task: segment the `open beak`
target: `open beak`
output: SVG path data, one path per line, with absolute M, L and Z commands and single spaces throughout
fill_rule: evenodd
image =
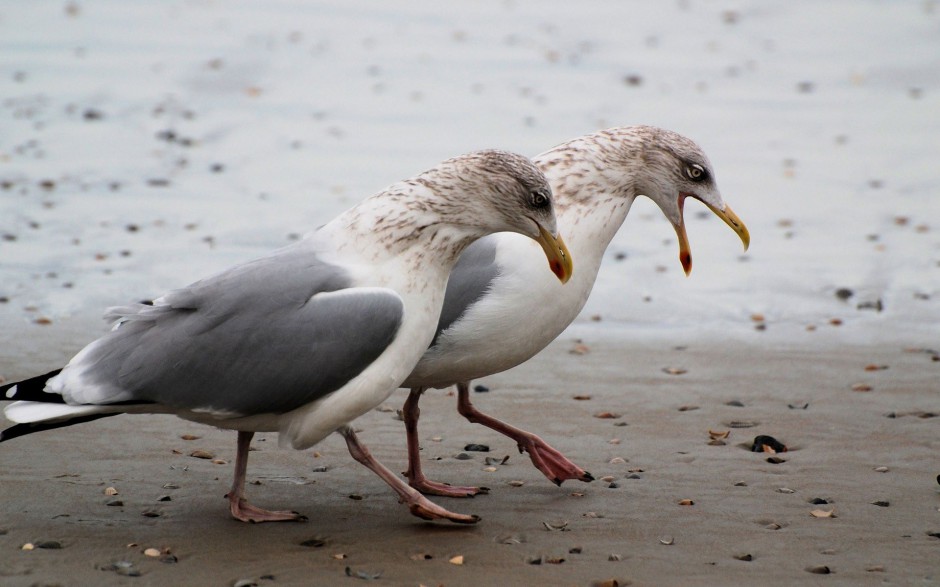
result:
M 573 271 L 573 265 L 570 253 L 560 235 L 556 237 L 544 227 L 537 222 L 540 235 L 537 241 L 541 246 L 549 262 L 550 267 L 552 271 L 562 283 L 566 283 L 570 278 Z
M 679 242 L 679 258 L 686 275 L 690 274 L 692 266 L 691 250 L 689 244 L 684 222 L 684 205 L 685 195 L 682 195 L 679 200 L 680 222 L 675 228 Z M 730 207 L 726 205 L 723 210 L 717 208 L 705 202 L 703 202 L 709 209 L 726 223 L 740 238 L 744 246 L 745 251 L 748 249 L 750 240 L 749 231 L 739 217 L 734 213 Z

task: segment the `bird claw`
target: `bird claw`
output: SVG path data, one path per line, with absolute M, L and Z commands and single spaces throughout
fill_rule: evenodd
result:
M 252 505 L 244 498 L 231 498 L 228 493 L 226 496 L 230 501 L 230 510 L 232 517 L 239 521 L 251 523 L 276 522 L 285 521 L 304 522 L 308 520 L 307 517 L 295 511 L 288 511 L 266 510 Z
M 476 495 L 481 494 L 488 494 L 490 490 L 488 487 L 462 486 L 455 486 L 445 483 L 432 481 L 423 477 L 423 475 L 419 478 L 409 478 L 409 485 L 413 488 L 425 495 L 436 495 L 444 497 L 461 498 L 472 498 Z
M 423 500 L 420 502 L 409 503 L 409 511 L 415 516 L 427 520 L 432 520 L 445 519 L 455 523 L 466 524 L 475 524 L 482 519 L 478 516 L 453 513 L 427 500 Z

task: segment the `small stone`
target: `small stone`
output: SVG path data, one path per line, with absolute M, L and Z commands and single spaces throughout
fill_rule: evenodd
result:
M 776 489 L 776 492 L 786 494 L 794 494 L 795 490 L 789 488 L 783 487 Z
M 806 571 L 815 574 L 831 574 L 831 571 L 829 567 L 824 565 L 808 567 L 807 566 Z
M 189 456 L 200 459 L 209 460 L 216 458 L 213 453 L 203 450 L 196 450 L 191 452 Z
M 694 505 L 694 501 L 691 499 L 683 499 L 678 502 L 678 505 L 683 506 L 690 506 Z
M 889 468 L 885 466 L 880 466 L 873 469 L 873 470 L 880 473 L 885 473 L 889 471 Z
M 462 452 L 455 455 L 454 454 L 454 458 L 458 460 L 471 460 L 473 457 L 465 452 Z
M 759 435 L 755 437 L 751 447 L 751 452 L 766 452 L 772 454 L 783 452 L 787 452 L 787 446 L 771 436 L 765 435 Z
M 879 500 L 872 502 L 872 504 L 873 505 L 880 507 L 889 507 L 890 505 L 889 501 L 883 500 Z
M 835 295 L 838 299 L 843 300 L 847 300 L 854 295 L 854 291 L 850 289 L 846 288 L 840 288 L 836 290 Z
M 488 392 L 490 391 L 489 387 L 486 386 L 481 384 L 478 384 L 474 386 L 473 390 L 478 393 L 483 393 Z
M 159 550 L 155 548 L 146 548 L 143 553 L 145 556 L 152 557 L 159 557 L 161 554 L 160 550 Z
M 44 549 L 48 549 L 52 550 L 57 549 L 62 549 L 63 545 L 58 541 L 52 540 L 47 541 L 40 541 L 35 543 L 35 548 Z
M 460 555 L 452 557 L 448 561 L 449 563 L 455 565 L 463 565 L 464 563 L 464 556 Z
M 732 557 L 736 559 L 737 560 L 742 561 L 749 562 L 753 560 L 753 556 L 749 553 L 745 553 L 743 554 L 737 554 Z
M 473 452 L 490 452 L 490 447 L 486 445 L 482 444 L 471 444 L 466 445 L 463 450 Z

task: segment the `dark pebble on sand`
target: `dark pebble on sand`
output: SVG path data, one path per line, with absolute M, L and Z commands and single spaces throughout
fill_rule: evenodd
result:
M 302 541 L 298 544 L 305 547 L 314 548 L 318 548 L 322 547 L 326 545 L 326 540 L 322 538 L 318 537 L 314 537 L 309 539 Z
M 805 571 L 815 574 L 831 574 L 831 570 L 828 566 L 824 565 L 817 566 L 807 567 Z
M 490 390 L 487 386 L 480 384 L 474 386 L 473 390 L 478 393 L 484 393 L 490 391 Z
M 883 500 L 880 500 L 872 502 L 872 506 L 873 505 L 880 507 L 889 507 L 890 505 L 889 501 Z
M 329 467 L 325 465 L 321 465 L 323 466 L 312 467 L 312 472 L 322 473 L 323 472 L 327 472 L 329 469 Z
M 41 549 L 62 549 L 63 545 L 58 541 L 52 540 L 47 541 L 39 541 L 34 543 L 34 547 Z
M 738 400 L 732 400 L 725 403 L 726 406 L 735 407 L 744 407 L 744 403 Z
M 836 297 L 841 300 L 847 300 L 854 295 L 854 291 L 850 289 L 846 288 L 838 288 L 835 293 Z
M 818 498 L 813 498 L 809 500 L 809 503 L 815 505 L 823 505 L 831 503 L 828 499 L 820 498 L 816 497 Z
M 749 562 L 753 560 L 753 556 L 748 553 L 744 553 L 746 554 L 742 554 L 734 555 L 733 559 L 734 558 L 741 561 Z
M 473 457 L 465 452 L 462 452 L 455 455 L 454 454 L 454 458 L 458 460 L 471 460 Z
M 754 440 L 751 449 L 752 452 L 765 452 L 765 446 L 777 453 L 787 451 L 787 447 L 782 443 L 773 437 L 765 435 L 757 435 Z
M 480 444 L 476 444 L 472 443 L 466 445 L 463 450 L 471 452 L 490 452 L 490 447 L 486 445 Z
M 775 456 L 771 456 L 766 459 L 767 462 L 771 464 L 780 464 L 788 462 L 784 459 L 780 457 Z
M 123 507 L 125 503 L 121 500 L 111 500 L 107 502 L 106 501 L 106 506 L 117 507 Z
M 96 109 L 90 108 L 85 110 L 83 114 L 83 118 L 87 121 L 95 121 L 100 120 L 105 117 L 102 111 Z

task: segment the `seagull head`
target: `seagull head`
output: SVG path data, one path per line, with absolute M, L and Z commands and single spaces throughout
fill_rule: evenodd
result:
M 557 228 L 552 190 L 546 177 L 528 158 L 511 152 L 496 150 L 473 152 L 475 179 L 480 180 L 480 188 L 476 191 L 482 208 L 478 210 L 477 219 L 486 224 L 485 228 L 491 232 L 502 231 L 516 232 L 527 236 L 538 242 L 544 251 L 552 271 L 563 284 L 570 279 L 573 269 L 571 256 Z
M 746 251 L 750 243 L 749 229 L 723 200 L 717 186 L 711 164 L 697 144 L 681 135 L 660 129 L 649 128 L 654 138 L 644 143 L 643 166 L 640 179 L 636 186 L 638 195 L 645 195 L 655 202 L 673 226 L 679 241 L 679 259 L 687 276 L 692 268 L 691 251 L 685 226 L 684 213 L 685 202 L 690 198 L 701 202 L 728 225 L 739 236 Z

